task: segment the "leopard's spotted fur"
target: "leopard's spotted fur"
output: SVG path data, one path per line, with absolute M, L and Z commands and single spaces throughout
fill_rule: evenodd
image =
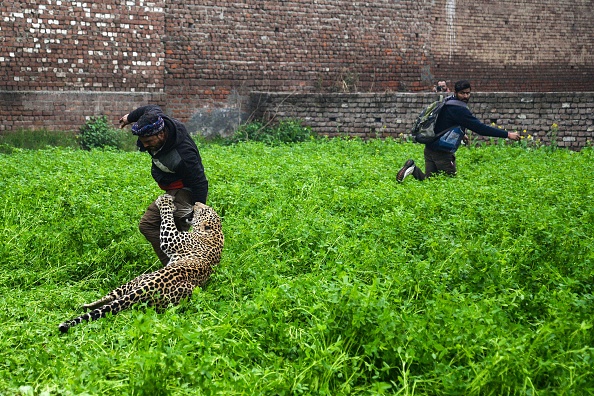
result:
M 221 222 L 220 218 L 212 208 L 201 203 L 195 203 L 191 232 L 179 232 L 174 224 L 173 212 L 175 208 L 172 195 L 164 194 L 157 199 L 156 203 L 159 208 L 162 220 L 160 230 L 161 249 L 171 258 L 168 265 L 154 272 L 141 275 L 111 292 L 101 299 L 83 306 L 92 311 L 60 324 L 58 329 L 62 332 L 67 332 L 69 328 L 85 321 L 100 319 L 108 313 L 115 314 L 138 303 L 146 303 L 159 311 L 171 304 L 176 305 L 183 299 L 191 296 L 194 288 L 203 285 L 208 279 L 214 267 L 219 263 L 224 241 Z

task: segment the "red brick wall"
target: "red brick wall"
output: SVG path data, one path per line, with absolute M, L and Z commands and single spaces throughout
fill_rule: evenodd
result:
M 0 1 L 1 22 L 0 27 L 0 66 L 3 72 L 0 76 L 0 89 L 25 91 L 35 90 L 144 91 L 162 91 L 164 87 L 164 27 L 165 14 L 163 8 L 164 2 L 153 2 L 154 6 L 122 6 L 136 1 L 123 1 L 111 0 L 85 1 L 28 0 L 24 1 Z
M 217 109 L 232 110 L 245 120 L 245 102 L 250 91 L 341 92 L 425 92 L 438 78 L 452 82 L 461 78 L 471 79 L 475 91 L 548 92 L 594 91 L 594 15 L 591 2 L 570 0 L 501 0 L 496 2 L 487 0 L 380 0 L 367 2 L 339 0 L 298 0 L 276 1 L 246 0 L 239 2 L 204 0 L 100 0 L 94 1 L 50 0 L 0 1 L 0 91 L 59 91 L 164 93 L 167 112 L 185 121 L 192 121 L 195 131 L 202 130 L 201 120 Z M 52 127 L 60 128 L 59 120 L 53 120 Z
M 78 131 L 83 124 L 92 116 L 101 115 L 107 115 L 115 127 L 120 117 L 136 107 L 150 103 L 154 103 L 164 107 L 164 95 L 160 93 L 128 93 L 124 92 L 114 93 L 107 92 L 61 91 L 0 91 L 0 134 L 21 129 L 39 130 L 40 129 L 60 131 Z
M 592 1 L 561 0 L 557 1 L 525 0 L 474 1 L 470 0 L 437 0 L 437 15 L 433 15 L 435 22 L 431 31 L 431 73 L 436 76 L 442 76 L 452 80 L 468 78 L 483 91 L 523 92 L 547 92 L 594 91 L 594 38 Z

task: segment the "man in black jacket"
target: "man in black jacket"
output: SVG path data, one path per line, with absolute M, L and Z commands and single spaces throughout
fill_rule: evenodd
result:
M 515 132 L 509 132 L 483 124 L 473 115 L 466 105 L 468 103 L 471 93 L 470 81 L 462 80 L 455 83 L 455 94 L 445 99 L 446 102 L 439 114 L 435 124 L 435 130 L 437 134 L 450 128 L 458 126 L 461 130 L 462 135 L 468 129 L 481 135 L 503 138 L 508 138 L 512 140 L 520 140 L 519 134 Z M 423 180 L 438 172 L 443 172 L 449 175 L 456 175 L 455 153 L 458 147 L 458 144 L 452 149 L 445 149 L 441 146 L 439 140 L 431 143 L 426 144 L 424 151 L 425 165 L 425 174 L 418 168 L 412 159 L 407 160 L 404 165 L 397 174 L 397 181 L 401 182 L 411 173 L 416 180 Z
M 162 190 L 173 196 L 176 209 L 174 213 L 174 218 L 178 229 L 185 231 L 189 230 L 193 207 L 196 202 L 206 203 L 208 188 L 208 183 L 197 146 L 181 122 L 164 114 L 160 107 L 153 105 L 148 105 L 136 109 L 120 118 L 119 122 L 121 128 L 129 124 L 133 124 L 131 129 L 133 134 L 138 136 L 137 145 L 141 151 L 146 151 L 152 158 L 151 174 Z M 169 258 L 160 248 L 160 227 L 161 219 L 159 209 L 153 201 L 148 207 L 139 224 L 140 231 L 151 244 L 163 265 L 167 265 Z

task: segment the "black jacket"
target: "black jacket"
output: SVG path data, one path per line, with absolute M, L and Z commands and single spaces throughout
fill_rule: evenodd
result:
M 136 109 L 128 114 L 128 121 L 132 123 L 137 121 L 141 116 L 147 112 L 157 113 L 163 118 L 168 135 L 165 144 L 155 153 L 146 150 L 139 139 L 137 143 L 140 151 L 147 151 L 152 157 L 152 167 L 151 172 L 154 179 L 163 190 L 185 187 L 191 191 L 193 203 L 198 202 L 206 203 L 208 188 L 208 183 L 197 146 L 181 122 L 164 114 L 158 105 L 148 105 Z
M 508 137 L 507 131 L 489 126 L 479 121 L 471 112 L 468 107 L 451 105 L 445 105 L 440 112 L 435 124 L 435 129 L 436 133 L 443 131 L 454 126 L 460 126 L 465 129 L 468 129 L 481 135 L 504 138 Z M 455 95 L 447 98 L 446 101 L 455 99 Z

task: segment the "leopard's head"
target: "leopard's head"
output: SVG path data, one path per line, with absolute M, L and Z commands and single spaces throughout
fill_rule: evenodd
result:
M 218 234 L 222 234 L 222 227 L 221 220 L 219 216 L 214 209 L 200 202 L 196 202 L 194 206 L 194 213 L 192 221 L 192 224 L 194 231 L 198 231 L 206 233 Z

